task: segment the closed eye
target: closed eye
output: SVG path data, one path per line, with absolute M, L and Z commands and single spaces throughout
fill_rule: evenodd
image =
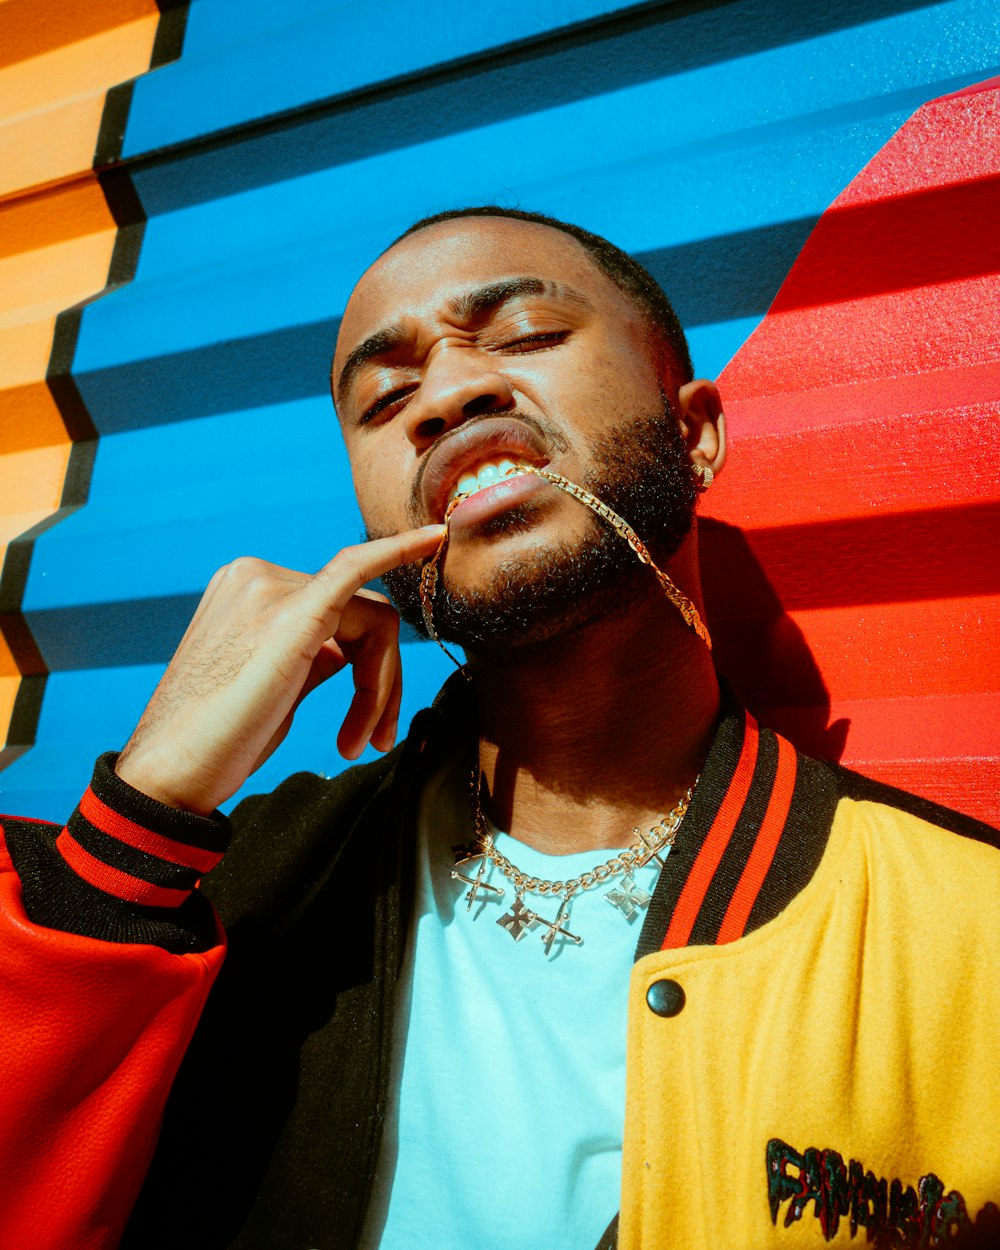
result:
M 363 425 L 369 422 L 385 410 L 406 399 L 417 388 L 411 385 L 400 388 L 396 388 L 387 392 L 374 401 L 359 417 L 358 424 Z
M 571 331 L 567 328 L 554 331 L 543 331 L 522 335 L 493 344 L 482 344 L 498 354 L 509 354 L 513 355 L 526 354 L 558 345 L 568 337 Z M 404 387 L 395 388 L 378 397 L 358 418 L 358 425 L 365 425 L 396 405 L 402 405 L 417 388 L 415 383 Z
M 560 331 L 542 332 L 521 336 L 504 342 L 498 345 L 497 350 L 504 353 L 518 354 L 556 345 L 564 340 L 569 335 L 569 330 L 558 330 Z

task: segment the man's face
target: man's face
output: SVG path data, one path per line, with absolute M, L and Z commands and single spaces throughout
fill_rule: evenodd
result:
M 362 277 L 345 310 L 333 366 L 335 394 L 364 521 L 372 537 L 442 520 L 453 493 L 482 487 L 455 509 L 435 614 L 439 632 L 482 654 L 535 642 L 624 605 L 622 583 L 638 568 L 626 545 L 584 506 L 528 473 L 487 484 L 513 464 L 542 465 L 586 486 L 626 517 L 664 560 L 672 554 L 690 526 L 693 497 L 687 457 L 669 406 L 665 380 L 642 315 L 571 237 L 549 227 L 502 218 L 464 218 L 429 227 L 395 245 Z M 405 618 L 419 617 L 416 568 L 404 568 L 385 579 Z

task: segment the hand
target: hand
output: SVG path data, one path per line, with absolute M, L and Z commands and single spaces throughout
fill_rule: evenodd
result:
M 390 749 L 395 739 L 401 692 L 398 616 L 383 596 L 360 588 L 390 569 L 433 554 L 444 530 L 437 524 L 343 549 L 313 577 L 250 558 L 239 559 L 215 573 L 169 666 L 115 767 L 123 780 L 149 796 L 177 808 L 207 815 L 233 794 L 284 740 L 298 704 L 316 687 L 348 664 L 353 665 L 355 694 L 338 736 L 338 749 L 345 758 L 356 759 L 369 741 L 380 750 Z

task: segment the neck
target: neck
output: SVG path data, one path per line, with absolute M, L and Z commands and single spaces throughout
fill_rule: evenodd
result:
M 697 777 L 711 743 L 720 705 L 717 679 L 708 650 L 665 600 L 653 583 L 652 591 L 620 618 L 598 622 L 500 666 L 471 661 L 479 715 L 480 763 L 489 792 L 488 813 L 498 826 L 524 842 L 550 854 L 622 847 L 634 842 L 634 827 L 649 828 L 681 798 Z

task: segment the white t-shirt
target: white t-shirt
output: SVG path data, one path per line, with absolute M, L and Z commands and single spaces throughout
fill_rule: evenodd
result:
M 512 911 L 514 888 L 491 864 L 483 878 L 505 890 L 502 900 L 480 894 L 469 910 L 466 884 L 451 878 L 454 845 L 470 841 L 473 832 L 468 793 L 468 761 L 457 757 L 445 763 L 424 788 L 419 815 L 415 910 L 398 994 L 391 1105 L 377 1168 L 375 1188 L 362 1243 L 366 1250 L 507 1250 L 520 1244 L 552 1250 L 592 1250 L 619 1207 L 624 1106 L 626 1013 L 629 976 L 644 912 L 638 909 L 630 921 L 603 896 L 623 878 L 574 895 L 565 927 L 583 939 L 580 945 L 558 936 L 547 956 L 542 943 L 545 927 L 537 924 L 516 940 L 496 920 Z M 594 851 L 566 856 L 543 855 L 502 833 L 495 843 L 521 870 L 544 879 L 570 879 L 615 853 Z M 523 900 L 530 909 L 554 921 L 560 899 L 531 894 Z M 654 861 L 632 874 L 637 888 L 651 895 L 660 868 Z M 478 862 L 458 869 L 474 878 Z

